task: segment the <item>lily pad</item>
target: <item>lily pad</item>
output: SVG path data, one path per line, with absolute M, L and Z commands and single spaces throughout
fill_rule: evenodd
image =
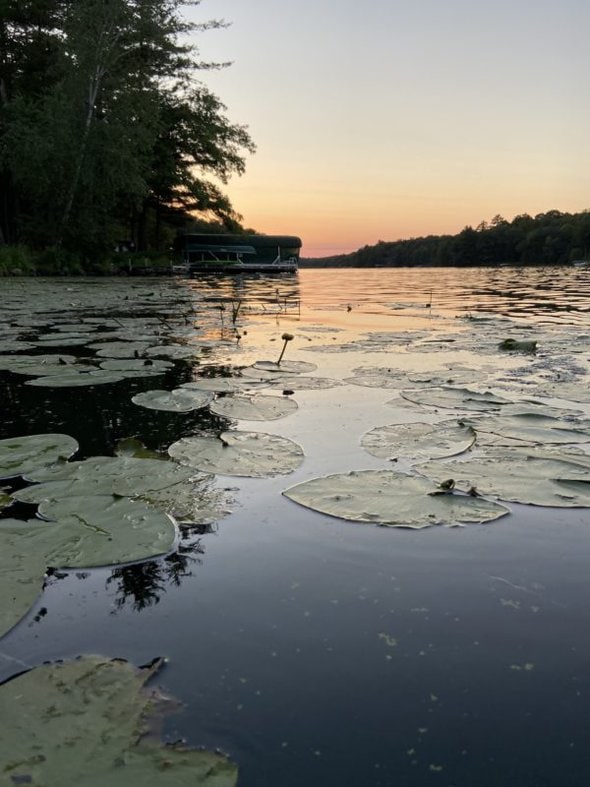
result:
M 511 400 L 496 395 L 489 391 L 481 392 L 463 388 L 442 386 L 438 387 L 402 390 L 400 395 L 407 400 L 415 403 L 432 407 L 452 408 L 462 410 L 489 411 L 499 410 L 504 406 L 512 403 Z
M 284 360 L 279 364 L 272 361 L 258 361 L 252 366 L 256 369 L 270 372 L 283 373 L 296 373 L 296 374 L 315 371 L 317 369 L 317 365 L 308 362 L 298 361 L 292 361 Z
M 133 787 L 236 787 L 238 768 L 222 755 L 202 750 L 193 750 L 181 744 L 163 745 L 154 735 L 156 716 L 174 708 L 171 700 L 155 690 L 146 690 L 145 685 L 163 663 L 159 659 L 149 667 L 139 670 L 123 660 L 111 660 L 97 656 L 88 656 L 70 662 L 42 665 L 3 684 L 0 688 L 0 737 L 3 743 L 0 755 L 0 773 L 5 784 L 29 784 Z
M 48 433 L 9 438 L 0 441 L 0 478 L 10 478 L 20 476 L 46 466 L 71 457 L 79 448 L 77 441 L 68 435 Z
M 246 420 L 258 420 L 262 421 L 275 420 L 286 416 L 296 411 L 299 407 L 294 400 L 283 397 L 257 394 L 250 396 L 243 395 L 229 396 L 216 399 L 210 406 L 210 411 L 226 417 Z
M 140 393 L 132 397 L 132 402 L 140 406 L 150 409 L 174 412 L 189 412 L 207 406 L 213 399 L 213 394 L 209 392 L 184 388 L 178 388 L 171 391 L 159 390 L 153 390 Z
M 456 488 L 464 490 L 474 489 L 479 493 L 503 500 L 533 505 L 556 507 L 590 507 L 590 480 L 587 466 L 558 458 L 551 458 L 546 454 L 538 457 L 529 450 L 512 448 L 487 449 L 484 454 L 470 457 L 467 461 L 452 460 L 448 461 L 437 460 L 419 465 L 416 469 L 427 477 L 439 482 L 445 479 L 454 478 Z
M 47 567 L 44 551 L 36 548 L 36 534 L 43 535 L 43 530 L 49 527 L 38 520 L 27 522 L 6 518 L 0 520 L 0 637 L 5 634 L 22 619 L 35 602 L 42 590 Z
M 112 371 L 133 371 L 138 372 L 143 371 L 163 373 L 174 366 L 172 362 L 155 359 L 148 359 L 129 358 L 125 359 L 112 359 L 100 362 L 100 367 L 105 370 Z
M 479 443 L 482 433 L 490 433 L 498 437 L 504 437 L 511 441 L 519 440 L 532 443 L 549 444 L 570 444 L 590 442 L 590 423 L 587 419 L 569 418 L 561 418 L 547 415 L 530 410 L 512 414 L 501 413 L 497 415 L 474 418 L 469 421 L 470 425 L 477 431 Z M 500 444 L 501 440 L 494 440 L 495 444 Z
M 284 491 L 283 495 L 301 505 L 328 515 L 352 521 L 416 529 L 443 524 L 447 525 L 488 522 L 510 513 L 507 508 L 494 502 L 466 495 L 450 494 L 438 494 L 439 488 L 427 479 L 387 470 L 380 471 L 366 470 L 317 478 L 304 482 Z
M 185 388 L 191 390 L 209 391 L 215 393 L 234 393 L 243 390 L 245 384 L 240 378 L 230 377 L 214 377 L 210 378 L 202 377 L 186 383 L 181 384 L 180 388 Z M 251 385 L 250 380 L 245 383 Z
M 40 377 L 26 381 L 26 385 L 37 387 L 80 387 L 114 383 L 125 379 L 125 373 L 119 373 L 100 369 L 90 372 L 79 372 L 71 370 L 60 375 L 53 374 L 49 376 Z
M 475 441 L 476 434 L 474 429 L 456 421 L 447 421 L 437 424 L 415 423 L 395 424 L 378 427 L 366 433 L 361 439 L 361 445 L 371 454 L 379 458 L 396 459 L 403 456 L 422 461 L 428 458 L 436 458 L 452 456 L 466 451 Z
M 296 469 L 303 460 L 303 451 L 300 446 L 284 437 L 264 433 L 237 431 L 225 431 L 218 438 L 196 437 L 183 438 L 171 445 L 168 450 L 169 455 L 180 463 L 206 472 L 249 477 L 266 477 L 287 474 Z

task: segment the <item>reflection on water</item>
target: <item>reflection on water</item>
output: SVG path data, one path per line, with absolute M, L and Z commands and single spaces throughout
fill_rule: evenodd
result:
M 512 506 L 513 513 L 493 525 L 406 531 L 355 525 L 300 508 L 280 494 L 292 479 L 225 479 L 218 483 L 237 498 L 236 510 L 222 521 L 187 532 L 173 556 L 113 569 L 52 573 L 29 616 L 0 641 L 0 669 L 3 677 L 47 660 L 97 652 L 143 664 L 160 655 L 168 659 L 160 682 L 186 706 L 166 730 L 167 738 L 227 751 L 240 764 L 240 787 L 378 787 L 440 785 L 459 787 L 585 787 L 590 782 L 588 694 L 590 690 L 587 556 L 590 550 L 588 511 Z M 179 360 L 166 375 L 83 389 L 44 389 L 27 386 L 23 376 L 0 371 L 1 437 L 50 431 L 69 432 L 81 443 L 81 455 L 111 454 L 119 439 L 134 436 L 151 448 L 163 449 L 184 435 L 217 432 L 237 424 L 202 410 L 186 414 L 153 412 L 130 403 L 136 391 L 172 387 L 198 376 L 230 376 L 232 368 L 277 355 L 283 329 L 297 327 L 287 356 L 316 362 L 321 376 L 350 377 L 354 366 L 394 367 L 407 371 L 420 352 L 418 366 L 443 368 L 456 360 L 459 328 L 469 337 L 481 317 L 480 345 L 468 371 L 487 377 L 503 363 L 497 352 L 498 331 L 523 325 L 541 336 L 549 351 L 510 360 L 514 375 L 571 372 L 574 387 L 587 369 L 590 286 L 583 269 L 472 269 L 301 270 L 297 277 L 196 279 L 188 282 L 83 282 L 4 282 L 1 324 L 6 341 L 38 340 L 41 334 L 57 331 L 56 303 L 63 321 L 96 326 L 101 332 L 123 330 L 108 321 L 115 315 L 129 339 L 149 326 L 124 319 L 149 318 L 162 341 L 196 348 L 193 360 Z M 294 392 L 299 408 L 294 416 L 259 427 L 298 440 L 307 454 L 295 481 L 336 469 L 380 466 L 380 460 L 362 453 L 358 441 L 369 428 L 392 421 L 391 391 L 343 385 L 324 390 Z M 82 357 L 94 356 L 83 344 L 66 349 Z M 342 341 L 349 343 L 350 352 L 328 353 Z M 405 420 L 415 420 L 422 410 L 405 411 Z M 579 351 L 574 365 L 569 349 Z

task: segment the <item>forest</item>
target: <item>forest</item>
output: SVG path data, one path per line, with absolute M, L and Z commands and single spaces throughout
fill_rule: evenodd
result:
M 187 3 L 176 0 L 0 0 L 0 266 L 25 269 L 33 262 L 39 271 L 72 272 L 101 268 L 118 248 L 148 256 L 167 253 L 179 228 L 241 231 L 240 218 L 223 189 L 230 176 L 244 173 L 245 156 L 256 149 L 246 127 L 229 121 L 224 104 L 206 86 L 202 75 L 229 64 L 201 61 L 194 38 L 226 23 L 216 20 L 195 24 L 183 17 L 182 7 L 199 5 L 200 0 Z
M 510 222 L 498 214 L 489 222 L 482 221 L 475 229 L 469 225 L 456 235 L 428 236 L 387 242 L 381 241 L 374 245 L 367 245 L 352 253 L 314 260 L 305 260 L 301 264 L 310 267 L 372 267 L 512 265 L 560 265 L 580 261 L 590 261 L 590 210 L 572 214 L 552 210 L 533 217 L 527 214 L 518 215 Z

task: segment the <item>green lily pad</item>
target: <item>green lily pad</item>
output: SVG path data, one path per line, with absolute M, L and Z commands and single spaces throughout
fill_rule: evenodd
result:
M 31 504 L 41 504 L 74 498 L 89 497 L 100 495 L 127 497 L 145 503 L 158 510 L 172 516 L 181 523 L 209 523 L 217 521 L 227 514 L 231 502 L 228 493 L 213 487 L 212 476 L 199 473 L 193 468 L 185 467 L 167 458 L 145 458 L 129 455 L 123 455 L 118 457 L 94 457 L 81 462 L 73 462 L 55 466 L 28 476 L 28 480 L 36 480 L 42 482 L 13 492 L 14 499 Z
M 315 371 L 317 367 L 316 365 L 308 362 L 298 361 L 290 361 L 284 360 L 279 364 L 272 361 L 258 361 L 252 366 L 256 369 L 270 372 L 283 373 L 296 373 L 296 374 Z
M 532 443 L 551 444 L 570 444 L 590 442 L 590 423 L 587 419 L 571 418 L 560 418 L 535 412 L 531 410 L 512 414 L 502 412 L 496 415 L 470 419 L 469 423 L 477 432 L 479 443 L 482 433 L 489 433 L 500 438 L 506 438 L 510 441 L 524 441 Z M 494 443 L 498 445 L 502 441 L 495 439 Z
M 71 370 L 60 375 L 54 374 L 26 381 L 26 385 L 37 387 L 76 387 L 93 386 L 103 384 L 109 384 L 121 381 L 126 377 L 124 372 L 119 373 L 98 369 L 91 372 L 80 372 Z
M 361 445 L 369 453 L 380 458 L 395 459 L 403 456 L 422 461 L 428 458 L 436 458 L 452 456 L 466 451 L 475 441 L 476 434 L 473 428 L 454 421 L 447 421 L 437 424 L 415 423 L 395 424 L 378 427 L 366 433 L 361 439 Z
M 205 472 L 248 477 L 266 477 L 287 474 L 296 469 L 303 460 L 303 450 L 296 443 L 280 436 L 262 433 L 238 431 L 225 431 L 218 438 L 198 437 L 183 438 L 171 445 L 168 450 L 169 455 L 181 464 L 190 466 Z
M 163 745 L 154 734 L 158 715 L 177 708 L 169 698 L 154 690 L 146 690 L 145 685 L 161 666 L 161 659 L 141 671 L 123 660 L 110 660 L 97 656 L 86 656 L 75 661 L 42 665 L 0 685 L 0 738 L 3 743 L 0 755 L 0 780 L 5 784 L 74 785 L 81 787 L 190 787 L 236 787 L 238 768 L 222 755 L 202 750 L 193 750 L 181 744 Z
M 299 407 L 294 400 L 283 397 L 257 394 L 250 396 L 244 395 L 228 396 L 216 399 L 210 406 L 211 412 L 230 418 L 246 420 L 258 420 L 262 421 L 275 420 L 286 416 L 296 411 Z
M 562 460 L 556 451 L 553 458 L 546 454 L 536 456 L 529 449 L 507 448 L 486 449 L 484 454 L 471 456 L 467 461 L 452 460 L 446 461 L 437 460 L 419 465 L 416 469 L 427 477 L 439 482 L 445 479 L 454 478 L 456 488 L 464 490 L 474 489 L 479 493 L 503 500 L 533 505 L 556 507 L 590 507 L 590 480 L 587 466 L 571 461 L 572 453 Z
M 10 438 L 0 440 L 0 478 L 10 478 L 20 476 L 56 462 L 67 459 L 75 453 L 79 447 L 77 441 L 68 435 L 56 433 L 56 434 L 49 433 Z
M 176 388 L 171 391 L 159 390 L 153 390 L 140 393 L 132 397 L 132 402 L 140 406 L 150 409 L 174 412 L 188 412 L 205 407 L 213 400 L 213 394 L 207 391 L 193 390 L 185 388 Z
M 488 522 L 510 513 L 507 508 L 491 501 L 466 495 L 450 494 L 438 494 L 439 488 L 427 479 L 387 470 L 379 471 L 366 470 L 315 478 L 284 490 L 283 495 L 301 505 L 328 515 L 352 521 L 418 529 L 434 525 L 447 525 Z
M 480 392 L 462 388 L 441 386 L 439 387 L 414 389 L 401 391 L 401 396 L 407 400 L 415 403 L 432 407 L 452 408 L 463 410 L 488 411 L 500 410 L 503 406 L 513 403 L 512 401 L 496 395 L 490 392 Z
M 129 358 L 125 359 L 112 359 L 100 362 L 100 368 L 110 371 L 128 371 L 141 372 L 145 371 L 162 373 L 174 366 L 172 362 L 155 359 L 155 360 L 148 359 Z
M 37 520 L 29 522 L 5 518 L 0 521 L 0 638 L 20 621 L 33 605 L 42 591 L 47 565 L 43 549 L 37 549 L 36 535 L 44 536 L 43 532 L 48 526 Z

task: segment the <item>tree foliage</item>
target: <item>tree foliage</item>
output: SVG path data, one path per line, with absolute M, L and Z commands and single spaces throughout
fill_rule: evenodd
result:
M 224 104 L 199 80 L 200 73 L 224 64 L 203 63 L 186 35 L 223 25 L 218 21 L 190 24 L 181 15 L 182 0 L 0 0 L 0 212 L 1 242 L 24 243 L 38 248 L 59 247 L 89 255 L 112 248 L 118 239 L 132 239 L 138 249 L 166 248 L 175 228 L 187 222 L 196 213 L 236 229 L 239 218 L 220 186 L 232 175 L 244 172 L 245 155 L 255 149 L 246 128 L 229 121 Z
M 510 223 L 498 214 L 489 222 L 482 221 L 475 229 L 469 225 L 456 235 L 429 236 L 389 242 L 379 241 L 376 245 L 366 246 L 350 254 L 318 260 L 318 264 L 325 266 L 361 267 L 449 266 L 510 265 L 565 264 L 578 260 L 590 260 L 590 211 L 573 214 L 552 210 L 532 217 L 527 214 L 517 215 Z

